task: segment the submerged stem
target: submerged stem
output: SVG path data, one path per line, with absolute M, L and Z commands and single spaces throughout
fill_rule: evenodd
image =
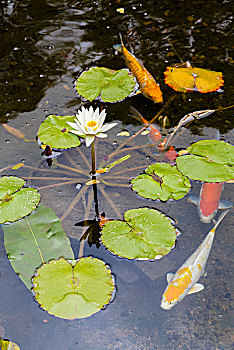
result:
M 95 150 L 95 138 L 91 145 L 91 156 L 92 170 L 91 169 L 92 175 L 94 175 L 96 174 L 96 165 Z

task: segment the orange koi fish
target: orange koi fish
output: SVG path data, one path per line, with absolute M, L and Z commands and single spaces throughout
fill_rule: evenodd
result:
M 126 64 L 129 69 L 135 77 L 139 85 L 142 94 L 146 97 L 152 100 L 157 103 L 159 103 L 163 102 L 162 92 L 161 91 L 158 85 L 153 77 L 138 59 L 126 49 L 123 43 L 122 37 L 120 33 L 119 35 L 120 35 L 121 44 L 113 45 L 114 49 L 115 49 L 123 54 Z
M 162 140 L 162 136 L 158 129 L 154 125 L 150 124 L 149 126 L 148 123 L 148 122 L 134 107 L 130 106 L 130 110 L 133 116 L 134 117 L 142 123 L 143 125 L 148 125 L 149 129 L 149 137 L 151 142 L 154 143 L 158 142 L 159 144 L 156 146 L 159 152 L 164 152 L 164 158 L 165 158 L 170 161 L 174 161 L 176 158 L 178 154 L 172 145 L 170 145 L 169 149 L 165 152 L 165 146 L 167 142 L 167 138 L 166 137 L 163 141 L 159 141 Z
M 175 274 L 171 273 L 168 273 L 167 276 L 168 285 L 165 290 L 162 297 L 161 306 L 164 310 L 169 310 L 185 297 L 186 295 L 198 292 L 204 289 L 204 284 L 197 283 L 200 278 L 204 272 L 205 266 L 210 253 L 215 235 L 215 231 L 217 227 L 229 210 L 226 210 L 220 217 L 211 231 L 207 235 L 203 241 L 195 251 L 185 262 L 177 271 Z
M 197 209 L 200 220 L 201 221 L 205 223 L 209 223 L 211 220 L 216 214 L 218 209 L 225 209 L 230 208 L 232 207 L 232 203 L 227 201 L 221 200 L 220 199 L 222 191 L 224 184 L 222 183 L 203 183 L 201 187 L 199 198 L 198 197 L 194 195 L 190 195 L 189 197 L 189 201 L 197 205 Z

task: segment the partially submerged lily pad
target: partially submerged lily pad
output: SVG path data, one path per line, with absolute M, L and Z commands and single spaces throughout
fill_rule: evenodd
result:
M 198 180 L 208 182 L 222 182 L 234 179 L 234 171 L 233 167 L 234 163 L 234 146 L 224 142 L 225 141 L 209 140 L 204 140 L 193 144 L 186 149 L 190 154 L 177 157 L 177 161 L 176 159 L 178 169 L 186 176 L 194 180 Z
M 98 98 L 103 102 L 113 102 L 120 101 L 124 99 L 130 95 L 134 90 L 136 83 L 133 76 L 128 73 L 130 72 L 126 69 L 122 69 L 117 71 L 113 70 L 103 67 L 93 67 L 88 70 L 83 72 L 79 78 L 75 81 L 75 87 L 79 95 L 83 96 L 86 99 L 91 101 Z
M 31 213 L 36 207 L 39 203 L 40 199 L 40 195 L 37 189 L 31 188 L 22 188 L 25 183 L 25 180 L 13 176 L 7 177 L 8 176 L 0 178 L 0 223 L 11 222 L 15 221 Z
M 75 116 L 68 116 L 70 115 L 63 116 L 49 115 L 41 124 L 38 130 L 37 135 L 42 143 L 45 145 L 52 146 L 50 147 L 55 148 L 68 149 L 66 148 L 76 147 L 80 145 L 80 141 L 77 135 L 70 132 L 71 128 L 66 122 L 74 122 Z
M 42 205 L 37 208 L 37 210 L 28 217 L 25 218 L 12 224 L 3 226 L 4 236 L 4 243 L 7 254 L 12 267 L 30 291 L 32 284 L 32 276 L 34 276 L 36 269 L 44 263 L 52 259 L 56 259 L 62 256 L 68 259 L 74 259 L 74 255 L 68 238 L 62 228 L 59 218 L 54 214 L 53 210 Z
M 139 175 L 135 178 L 131 180 L 132 185 L 132 189 L 138 193 L 141 196 L 145 198 L 149 198 L 154 200 L 159 199 L 166 201 L 170 198 L 176 200 L 183 198 L 188 192 L 191 186 L 189 179 L 184 176 L 178 171 L 176 167 L 169 164 L 163 163 L 156 163 L 147 167 L 144 174 Z
M 43 309 L 56 316 L 61 318 L 70 319 L 83 318 L 88 317 L 97 312 L 109 303 L 115 290 L 114 284 L 110 270 L 103 261 L 96 258 L 86 257 L 88 258 L 82 258 L 77 262 L 73 260 L 71 264 L 63 258 L 51 261 L 37 270 L 37 273 L 33 280 L 34 287 L 33 288 L 36 299 Z
M 125 221 L 116 220 L 107 222 L 103 228 L 101 239 L 106 248 L 116 255 L 130 259 L 151 260 L 159 259 L 170 252 L 175 243 L 176 237 L 176 229 L 172 226 L 170 218 L 167 217 L 155 209 L 140 208 L 138 209 L 133 209 L 125 212 Z
M 15 343 L 9 340 L 3 340 L 0 336 L 0 349 L 3 350 L 20 350 L 19 346 Z

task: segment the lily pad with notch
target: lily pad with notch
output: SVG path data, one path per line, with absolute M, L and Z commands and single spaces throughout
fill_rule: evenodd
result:
M 37 135 L 42 143 L 56 149 L 66 149 L 79 146 L 81 142 L 78 136 L 70 132 L 71 128 L 66 122 L 74 122 L 75 116 L 68 116 L 70 115 L 63 116 L 49 115 L 40 125 L 38 130 Z
M 159 199 L 165 201 L 172 199 L 177 200 L 183 198 L 187 194 L 191 187 L 189 179 L 180 173 L 176 167 L 166 163 L 157 163 L 150 165 L 145 169 L 145 173 L 139 175 L 135 178 L 131 180 L 132 185 L 132 189 L 138 193 L 142 197 L 152 199 L 154 200 Z
M 89 317 L 100 310 L 112 300 L 115 290 L 114 281 L 110 270 L 102 260 L 96 258 L 89 257 L 69 262 L 63 258 L 57 260 L 53 260 L 46 264 L 43 264 L 37 271 L 36 275 L 33 280 L 35 297 L 43 309 L 57 317 L 68 319 L 73 319 Z
M 36 208 L 40 201 L 40 195 L 37 189 L 33 188 L 22 188 L 26 182 L 23 179 L 11 176 L 5 176 L 0 179 L 0 223 L 13 222 L 31 213 Z
M 104 226 L 102 231 L 101 240 L 105 247 L 114 254 L 124 258 L 142 260 L 152 260 L 159 259 L 170 252 L 174 245 L 176 240 L 176 229 L 171 223 L 171 219 L 155 209 L 143 208 L 127 210 L 124 215 L 125 221 L 115 220 L 107 222 Z
M 198 180 L 206 182 L 222 182 L 234 179 L 234 146 L 223 141 L 213 140 L 204 140 L 193 144 L 187 148 L 186 152 L 191 153 L 181 156 L 177 157 L 177 161 L 176 159 L 178 169 L 186 176 L 193 180 Z
M 4 243 L 7 255 L 12 267 L 30 291 L 32 284 L 32 278 L 35 274 L 35 270 L 45 262 L 53 259 L 57 259 L 62 256 L 68 259 L 74 259 L 74 255 L 68 238 L 63 230 L 60 220 L 50 208 L 40 205 L 35 212 L 30 215 L 30 216 L 9 225 L 3 225 L 4 237 Z
M 83 72 L 80 76 L 75 83 L 75 87 L 79 95 L 83 96 L 87 100 L 92 101 L 97 98 L 103 102 L 115 102 L 120 101 L 124 99 L 133 93 L 137 89 L 138 85 L 132 76 L 127 69 L 115 70 L 110 69 L 103 67 L 93 67 L 88 70 Z

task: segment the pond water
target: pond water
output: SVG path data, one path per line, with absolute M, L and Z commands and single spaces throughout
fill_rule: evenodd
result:
M 34 140 L 39 126 L 48 114 L 74 115 L 83 103 L 73 88 L 74 81 L 83 70 L 96 66 L 120 69 L 126 66 L 120 54 L 116 55 L 112 45 L 119 43 L 118 32 L 122 33 L 128 49 L 132 48 L 135 55 L 141 59 L 160 85 L 166 102 L 176 93 L 164 83 L 163 76 L 167 66 L 180 61 L 168 40 L 168 38 L 184 62 L 188 60 L 195 66 L 223 72 L 225 82 L 222 92 L 182 94 L 177 93 L 175 98 L 161 115 L 169 117 L 170 125 L 165 131 L 159 124 L 161 132 L 170 133 L 184 115 L 192 111 L 230 106 L 232 102 L 232 44 L 230 39 L 232 18 L 231 1 L 226 0 L 172 1 L 100 1 L 50 0 L 14 1 L 8 0 L 1 3 L 0 51 L 1 73 L 0 121 L 25 133 L 27 139 Z M 138 196 L 128 186 L 130 179 L 139 174 L 141 170 L 125 171 L 136 167 L 150 164 L 158 160 L 155 148 L 139 148 L 134 150 L 120 153 L 113 161 L 127 154 L 131 155 L 130 159 L 117 167 L 113 173 L 119 173 L 106 180 L 110 185 L 100 184 L 98 191 L 99 210 L 109 218 L 121 218 L 127 209 L 145 207 L 156 208 L 175 220 L 182 234 L 178 238 L 175 249 L 162 259 L 154 262 L 132 261 L 115 257 L 102 246 L 98 249 L 85 243 L 84 255 L 100 258 L 112 268 L 117 290 L 114 300 L 104 309 L 85 319 L 68 320 L 57 318 L 42 310 L 12 268 L 5 252 L 2 228 L 0 251 L 1 266 L 0 271 L 0 336 L 18 344 L 21 350 L 77 349 L 82 350 L 125 349 L 130 350 L 191 349 L 232 350 L 233 337 L 231 328 L 232 296 L 231 274 L 232 253 L 230 238 L 233 223 L 230 211 L 218 229 L 213 247 L 206 267 L 206 274 L 200 277 L 206 288 L 199 293 L 188 296 L 168 312 L 160 308 L 161 296 L 166 286 L 166 274 L 177 270 L 198 246 L 214 224 L 200 223 L 196 207 L 187 201 L 187 196 L 181 200 L 165 202 L 146 200 Z M 77 183 L 53 187 L 56 181 L 49 179 L 27 179 L 27 185 L 41 188 L 42 204 L 52 208 L 58 217 L 63 217 L 62 224 L 77 258 L 83 229 L 73 225 L 85 218 L 94 219 L 95 213 L 91 188 L 85 192 L 78 203 L 73 203 L 69 214 L 66 210 L 80 191 L 78 184 L 83 184 L 84 178 L 77 176 Z M 140 123 L 130 115 L 129 108 L 133 105 L 149 121 L 163 106 L 154 103 L 140 94 L 118 103 L 103 105 L 107 112 L 107 122 L 116 121 L 119 125 L 109 131 L 107 139 L 97 141 L 97 163 L 99 164 L 127 138 L 116 135 L 124 129 L 132 135 L 141 128 Z M 21 162 L 44 171 L 23 167 L 18 170 L 7 169 L 0 174 L 26 177 L 56 176 L 54 164 L 50 169 L 41 155 L 42 151 L 37 142 L 26 142 L 15 137 L 0 127 L 0 169 Z M 218 130 L 222 140 L 232 143 L 232 108 L 215 113 L 185 128 L 172 140 L 176 150 L 185 149 L 193 142 L 215 138 Z M 84 160 L 76 150 L 72 149 L 61 154 L 57 159 L 60 164 L 89 170 Z M 148 136 L 140 135 L 127 144 L 132 147 L 149 143 Z M 232 201 L 231 184 L 225 184 L 221 199 Z M 199 194 L 201 183 L 193 181 L 190 193 Z M 82 143 L 81 150 L 90 162 L 90 151 Z M 101 106 L 100 102 L 87 103 L 87 106 Z M 118 8 L 124 8 L 124 13 L 117 12 Z M 60 176 L 68 176 L 65 171 Z

